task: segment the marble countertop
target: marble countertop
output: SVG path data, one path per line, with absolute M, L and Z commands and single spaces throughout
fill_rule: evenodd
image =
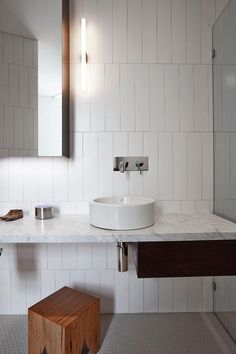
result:
M 210 214 L 168 214 L 157 216 L 156 223 L 152 226 L 144 229 L 127 231 L 118 231 L 98 229 L 90 225 L 88 215 L 81 215 L 65 215 L 57 216 L 52 219 L 43 221 L 37 220 L 32 216 L 26 216 L 22 219 L 12 222 L 0 222 L 0 243 L 75 243 L 79 242 L 83 243 L 118 242 L 140 242 L 183 241 L 236 239 L 236 224 L 214 215 Z

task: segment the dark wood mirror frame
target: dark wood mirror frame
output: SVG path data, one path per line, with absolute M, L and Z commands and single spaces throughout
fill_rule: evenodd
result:
M 69 140 L 70 132 L 70 35 L 69 4 L 69 0 L 62 0 L 62 57 L 63 55 L 62 62 L 62 156 L 66 157 L 70 157 L 70 138 Z

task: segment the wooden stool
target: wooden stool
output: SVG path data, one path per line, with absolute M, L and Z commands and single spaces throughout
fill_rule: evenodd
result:
M 85 294 L 67 287 L 66 286 L 54 293 L 31 307 L 28 310 L 29 354 L 80 354 L 85 344 L 93 354 L 97 353 L 100 347 L 100 299 Z

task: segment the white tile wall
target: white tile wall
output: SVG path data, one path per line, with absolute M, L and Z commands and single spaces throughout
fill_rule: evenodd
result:
M 73 0 L 71 4 L 71 61 L 72 84 L 71 125 L 72 157 L 68 160 L 58 158 L 29 158 L 7 159 L 8 153 L 4 146 L 5 130 L 12 130 L 12 116 L 17 118 L 17 129 L 22 130 L 22 111 L 5 109 L 9 100 L 14 103 L 17 95 L 14 83 L 17 79 L 14 65 L 19 65 L 20 103 L 32 106 L 35 99 L 27 79 L 34 74 L 22 65 L 33 66 L 35 56 L 28 42 L 14 35 L 12 40 L 0 33 L 0 209 L 2 214 L 12 207 L 22 207 L 31 213 L 35 204 L 41 202 L 53 203 L 62 213 L 87 212 L 89 199 L 99 195 L 145 194 L 157 198 L 158 210 L 166 212 L 181 212 L 210 211 L 212 195 L 212 125 L 211 60 L 210 55 L 211 43 L 211 25 L 226 4 L 225 0 Z M 101 296 L 103 312 L 197 311 L 212 310 L 211 278 L 181 279 L 159 279 L 137 280 L 132 261 L 130 272 L 122 274 L 116 271 L 116 245 L 57 245 L 19 246 L 10 245 L 4 248 L 4 254 L 0 259 L 0 279 L 4 287 L 0 294 L 0 313 L 24 313 L 28 305 L 45 296 L 62 285 L 69 284 Z M 137 173 L 121 174 L 112 171 L 113 156 L 128 155 L 148 155 L 150 159 L 150 170 L 141 176 Z M 79 44 L 80 18 L 86 16 L 88 25 L 87 36 L 89 60 L 89 88 L 86 94 L 80 92 L 79 71 Z M 9 140 L 15 149 L 20 149 L 25 142 L 19 138 L 14 144 L 14 133 Z M 10 118 L 5 124 L 7 114 Z
M 35 155 L 34 126 L 38 121 L 33 118 L 37 116 L 37 67 L 34 58 L 34 52 L 37 51 L 37 42 L 34 40 L 3 32 L 0 32 L 0 122 L 1 131 L 0 138 L 0 149 L 8 149 L 9 156 Z

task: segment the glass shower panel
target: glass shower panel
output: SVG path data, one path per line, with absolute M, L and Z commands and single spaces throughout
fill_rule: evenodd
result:
M 214 213 L 235 222 L 236 222 L 236 0 L 231 0 L 227 5 L 213 27 L 213 46 L 215 53 L 213 61 L 213 81 L 214 103 Z M 221 322 L 236 342 L 236 276 L 225 276 L 223 277 L 215 277 L 216 289 L 214 293 L 214 310 L 216 315 Z

